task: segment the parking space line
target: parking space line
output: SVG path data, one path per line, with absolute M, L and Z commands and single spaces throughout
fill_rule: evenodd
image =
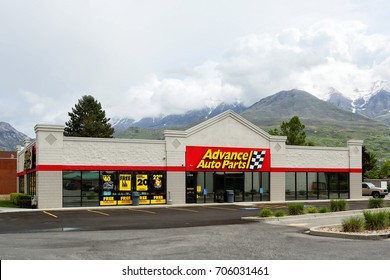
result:
M 166 209 L 180 211 L 184 211 L 198 213 L 200 212 L 195 210 L 184 208 L 168 207 L 166 207 Z
M 204 208 L 216 209 L 221 210 L 233 211 L 237 211 L 239 209 L 226 208 L 220 207 L 206 206 L 201 206 Z
M 89 212 L 96 213 L 101 215 L 110 216 L 110 214 L 99 211 L 92 210 L 88 209 L 87 211 Z
M 137 209 L 128 208 L 129 211 L 141 212 L 151 214 L 156 214 L 158 213 L 150 211 Z
M 46 211 L 41 211 L 44 213 L 55 218 L 57 218 L 59 217 L 51 213 Z

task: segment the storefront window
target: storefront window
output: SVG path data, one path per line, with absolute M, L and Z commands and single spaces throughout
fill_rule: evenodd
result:
M 35 195 L 36 193 L 36 173 L 34 172 L 27 174 L 27 184 L 28 190 L 27 188 L 27 193 L 31 195 Z
M 80 207 L 81 205 L 81 172 L 79 171 L 63 171 L 63 206 L 66 207 Z
M 186 172 L 186 203 L 204 203 L 227 202 L 227 191 L 233 191 L 234 198 L 234 202 L 247 201 L 269 201 L 270 197 L 270 186 L 269 172 Z
M 259 190 L 260 194 L 260 200 L 263 201 L 269 201 L 270 199 L 270 173 L 268 172 L 262 172 L 261 175 L 261 185 Z M 254 174 L 256 174 L 255 172 Z
M 285 175 L 285 194 L 286 200 L 295 200 L 295 183 L 296 185 L 295 176 L 295 172 L 287 172 Z
M 297 172 L 296 175 L 296 199 L 299 200 L 306 200 L 307 198 L 307 190 L 306 173 L 304 172 Z
M 166 204 L 167 200 L 166 191 L 166 173 L 164 172 L 111 171 L 63 171 L 63 203 L 64 207 L 95 206 L 133 205 L 132 198 L 133 192 L 137 191 L 140 197 L 139 204 Z
M 318 185 L 317 181 L 318 181 L 316 172 L 309 172 L 307 173 L 308 183 L 308 199 L 310 200 L 314 200 L 318 199 Z
M 307 172 L 309 173 L 301 172 L 288 172 L 286 175 L 286 200 L 303 200 L 310 199 L 308 200 L 325 199 L 344 199 L 349 198 L 349 173 L 343 173 Z
M 97 171 L 82 171 L 82 184 L 81 182 L 82 190 L 82 206 L 98 206 L 99 204 L 99 172 Z
M 339 198 L 342 199 L 348 199 L 350 198 L 349 189 L 349 173 L 339 173 L 339 194 L 340 192 Z
M 319 199 L 328 199 L 329 197 L 329 183 L 327 179 L 328 178 L 327 173 L 323 172 L 319 172 L 318 175 L 318 180 L 317 184 L 319 195 Z
M 25 189 L 24 182 L 24 176 L 20 176 L 19 179 L 19 193 L 24 193 Z

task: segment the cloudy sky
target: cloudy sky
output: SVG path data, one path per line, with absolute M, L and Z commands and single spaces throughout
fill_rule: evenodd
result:
M 298 88 L 323 98 L 332 86 L 347 95 L 357 95 L 356 89 L 369 90 L 373 82 L 380 80 L 390 81 L 390 1 L 382 0 L 137 0 L 0 0 L 0 121 L 8 122 L 20 131 L 34 137 L 33 128 L 36 123 L 64 124 L 68 119 L 67 114 L 83 95 L 90 94 L 100 101 L 109 118 L 128 117 L 137 118 L 184 112 L 223 101 L 228 102 L 241 101 L 248 105 L 279 91 Z

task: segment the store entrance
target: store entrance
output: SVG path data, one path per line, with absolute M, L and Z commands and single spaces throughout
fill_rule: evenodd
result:
M 244 200 L 244 172 L 231 172 L 227 173 L 219 172 L 214 172 L 214 202 L 227 202 L 227 190 L 232 190 L 234 193 L 234 202 L 240 202 Z

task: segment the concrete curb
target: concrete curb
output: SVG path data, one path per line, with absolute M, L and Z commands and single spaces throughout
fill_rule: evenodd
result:
M 381 234 L 375 233 L 366 234 L 360 233 L 356 233 L 332 232 L 321 230 L 323 228 L 327 226 L 319 226 L 317 227 L 310 228 L 308 234 L 316 236 L 328 237 L 339 238 L 349 239 L 364 240 L 379 240 L 386 239 L 390 238 L 390 233 Z M 336 226 L 334 225 L 326 225 L 329 226 Z

